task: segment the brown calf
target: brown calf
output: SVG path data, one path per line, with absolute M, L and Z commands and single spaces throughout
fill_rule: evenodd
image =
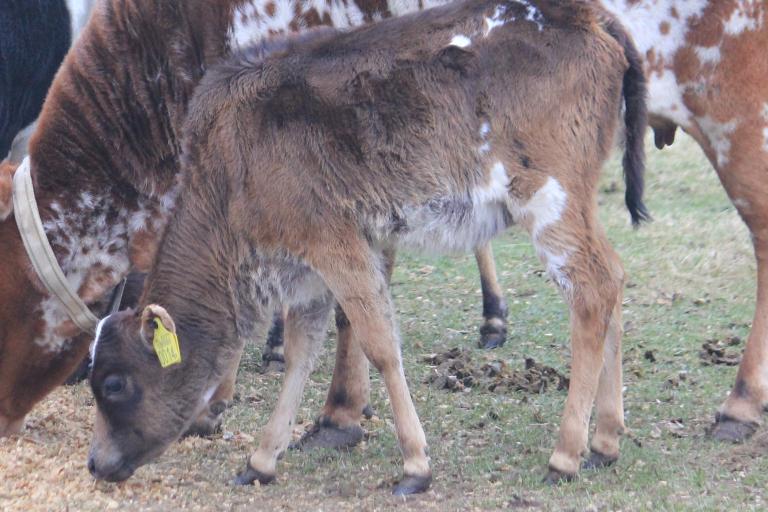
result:
M 611 148 L 624 93 L 628 142 L 625 160 L 629 208 L 634 220 L 642 219 L 642 135 L 645 128 L 644 81 L 637 54 L 618 24 L 585 2 L 472 0 L 381 23 L 336 37 L 324 34 L 264 60 L 243 58 L 209 72 L 198 90 L 188 118 L 184 188 L 146 286 L 142 311 L 118 313 L 103 320 L 96 340 L 91 383 L 99 409 L 88 468 L 100 479 L 127 479 L 137 467 L 155 458 L 188 427 L 239 358 L 245 337 L 266 332 L 276 298 L 287 305 L 285 382 L 275 410 L 239 484 L 275 479 L 277 458 L 287 446 L 303 388 L 324 333 L 334 297 L 345 313 L 355 339 L 340 340 L 339 352 L 362 352 L 383 375 L 392 407 L 406 475 L 394 491 L 402 495 L 427 489 L 431 478 L 424 435 L 405 381 L 383 253 L 396 246 L 443 251 L 465 251 L 482 244 L 514 222 L 524 227 L 571 309 L 572 375 L 557 445 L 549 463 L 551 480 L 575 476 L 587 447 L 589 416 L 597 396 L 597 430 L 592 442 L 593 464 L 616 461 L 623 424 L 621 389 L 621 299 L 624 272 L 596 217 L 596 185 L 601 167 Z M 181 363 L 161 369 L 153 345 L 161 324 L 180 339 Z
M 422 8 L 423 0 L 397 0 L 361 3 L 338 0 L 314 4 L 299 0 L 228 0 L 208 1 L 115 0 L 98 2 L 88 25 L 71 50 L 53 84 L 30 149 L 32 174 L 43 224 L 70 285 L 94 311 L 103 311 L 111 288 L 129 270 L 148 271 L 159 236 L 176 201 L 180 133 L 189 98 L 207 66 L 230 54 L 230 49 L 267 35 L 299 30 L 319 24 L 349 26 Z M 10 187 L 0 187 L 0 245 L 4 264 L 0 276 L 0 437 L 18 432 L 31 408 L 74 370 L 86 353 L 89 339 L 67 318 L 57 300 L 48 296 L 32 271 L 11 215 Z M 484 343 L 503 342 L 504 309 L 485 309 Z M 502 304 L 497 288 L 483 286 L 490 304 Z M 202 418 L 202 431 L 214 427 L 218 414 Z M 232 395 L 226 386 L 211 398 L 215 403 Z M 479 248 L 478 260 L 492 262 L 487 246 Z

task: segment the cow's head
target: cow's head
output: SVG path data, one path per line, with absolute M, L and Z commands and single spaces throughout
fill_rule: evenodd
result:
M 216 380 L 204 357 L 192 362 L 184 339 L 180 339 L 181 362 L 163 367 L 154 342 L 157 335 L 176 334 L 176 325 L 168 312 L 160 306 L 150 304 L 140 313 L 129 310 L 110 315 L 100 323 L 92 349 L 93 359 L 90 382 L 97 404 L 97 416 L 87 467 L 95 477 L 110 481 L 121 481 L 130 477 L 137 468 L 157 457 L 186 430 L 206 404 L 215 385 L 208 381 Z

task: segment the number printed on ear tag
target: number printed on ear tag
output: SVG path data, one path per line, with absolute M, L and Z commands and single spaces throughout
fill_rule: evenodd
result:
M 166 329 L 160 319 L 155 318 L 156 328 L 154 332 L 153 342 L 153 346 L 161 365 L 164 368 L 181 362 L 181 356 L 178 339 L 176 334 Z

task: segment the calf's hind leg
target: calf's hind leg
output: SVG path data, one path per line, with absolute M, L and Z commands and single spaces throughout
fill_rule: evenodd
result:
M 302 398 L 304 387 L 313 367 L 314 361 L 325 337 L 328 318 L 333 302 L 330 294 L 304 305 L 289 307 L 285 324 L 285 354 L 286 368 L 283 384 L 275 407 L 266 426 L 263 431 L 258 449 L 249 459 L 245 470 L 236 477 L 235 484 L 248 485 L 257 480 L 263 485 L 274 480 L 276 476 L 276 465 L 278 458 L 286 449 L 290 441 L 296 414 Z
M 618 437 L 623 429 L 623 411 L 621 403 L 620 340 L 620 293 L 623 280 L 623 268 L 590 210 L 581 215 L 575 215 L 570 219 L 581 219 L 582 225 L 568 226 L 561 223 L 552 227 L 534 241 L 538 251 L 549 272 L 562 291 L 569 305 L 570 313 L 572 355 L 570 384 L 561 422 L 558 441 L 549 462 L 548 483 L 571 479 L 578 473 L 582 455 L 586 453 L 590 415 L 598 390 L 598 427 L 593 450 L 613 460 L 618 459 Z

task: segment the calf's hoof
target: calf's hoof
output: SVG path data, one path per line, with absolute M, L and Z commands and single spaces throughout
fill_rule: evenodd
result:
M 222 401 L 218 401 L 209 405 L 206 411 L 198 417 L 195 421 L 187 430 L 182 437 L 209 437 L 221 433 L 223 420 L 223 414 L 227 406 L 226 402 Z
M 431 474 L 425 476 L 411 475 L 405 474 L 402 480 L 396 484 L 393 490 L 393 495 L 398 496 L 404 496 L 421 493 L 425 492 L 430 486 L 432 478 Z
M 323 448 L 342 449 L 354 447 L 361 442 L 364 436 L 364 431 L 359 425 L 355 425 L 348 427 L 340 427 L 326 420 L 321 419 L 317 421 L 309 431 L 303 434 L 299 440 L 290 445 L 290 449 L 305 450 L 311 450 L 319 448 Z
M 261 485 L 266 485 L 275 481 L 275 474 L 266 474 L 259 471 L 252 467 L 249 460 L 246 465 L 246 469 L 242 472 L 238 474 L 234 481 L 235 485 L 251 485 L 258 480 Z
M 740 421 L 727 415 L 718 413 L 715 418 L 715 422 L 710 429 L 710 434 L 714 440 L 735 443 L 743 443 L 755 433 L 759 426 L 756 422 L 746 422 Z
M 498 325 L 494 325 L 490 323 L 486 323 L 480 330 L 481 337 L 479 343 L 480 348 L 487 349 L 492 349 L 501 347 L 504 345 L 506 338 L 506 327 Z
M 375 415 L 375 411 L 374 410 L 370 404 L 368 404 L 363 408 L 362 413 L 365 419 L 369 420 Z
M 565 473 L 558 470 L 550 466 L 547 473 L 543 479 L 543 483 L 550 485 L 556 485 L 574 480 L 576 474 Z
M 593 449 L 588 459 L 582 463 L 582 469 L 591 470 L 601 469 L 613 465 L 618 460 L 618 456 L 605 455 Z

